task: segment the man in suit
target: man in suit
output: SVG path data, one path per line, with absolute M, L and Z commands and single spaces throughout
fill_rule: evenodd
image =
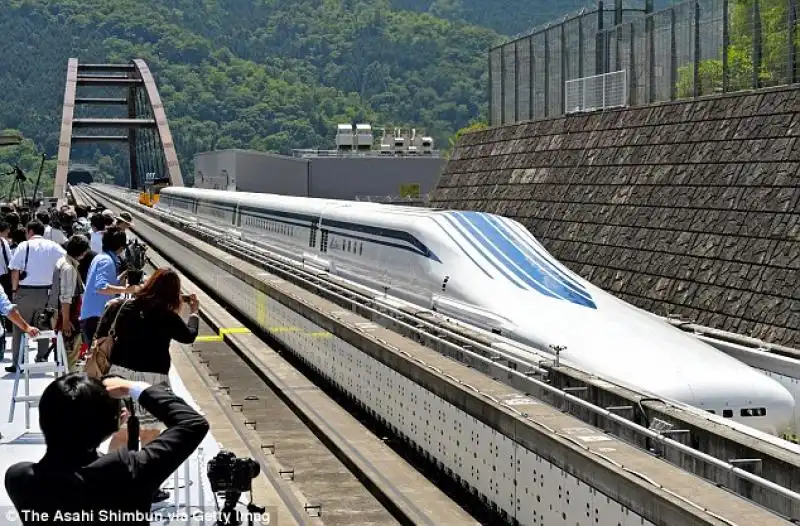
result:
M 6 489 L 24 525 L 47 521 L 79 517 L 82 524 L 119 523 L 148 525 L 153 497 L 163 482 L 187 459 L 201 442 L 209 430 L 208 422 L 180 398 L 165 388 L 113 377 L 101 381 L 82 373 L 71 373 L 56 380 L 45 389 L 39 404 L 40 426 L 47 445 L 46 453 L 38 463 L 24 462 L 10 466 L 5 477 Z M 120 399 L 132 397 L 168 427 L 161 435 L 137 452 L 122 448 L 108 455 L 100 455 L 95 449 L 118 429 L 121 418 Z M 137 512 L 136 521 L 122 520 Z

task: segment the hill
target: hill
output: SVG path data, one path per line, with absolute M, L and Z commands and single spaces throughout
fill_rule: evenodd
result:
M 474 0 L 392 0 L 391 4 L 395 8 L 429 13 L 450 20 L 458 20 L 492 29 L 503 35 L 515 35 L 528 32 L 533 28 L 539 27 L 563 17 L 564 15 L 577 12 L 582 8 L 590 9 L 598 4 L 596 0 L 504 0 L 500 1 Z M 638 9 L 644 9 L 644 0 L 623 0 L 623 6 Z M 680 0 L 654 0 L 654 10 L 660 10 Z M 612 9 L 613 0 L 607 0 L 606 9 Z
M 154 73 L 171 122 L 184 174 L 189 174 L 193 154 L 206 149 L 239 147 L 288 152 L 290 148 L 331 146 L 336 122 L 359 120 L 398 126 L 411 125 L 427 130 L 443 147 L 454 132 L 480 115 L 485 106 L 486 50 L 501 38 L 495 32 L 460 22 L 443 20 L 430 14 L 396 11 L 387 0 L 220 0 L 212 3 L 189 0 L 7 0 L 0 22 L 6 45 L 0 57 L 0 128 L 19 129 L 53 156 L 57 149 L 66 62 L 73 55 L 85 62 L 126 62 L 135 56 L 146 59 Z M 75 151 L 74 156 L 112 167 L 121 154 L 110 146 Z

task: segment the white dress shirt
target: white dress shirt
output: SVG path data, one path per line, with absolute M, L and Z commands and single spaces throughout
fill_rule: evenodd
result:
M 97 254 L 102 253 L 102 240 L 104 231 L 98 231 L 96 232 L 92 232 L 90 239 L 90 245 L 91 251 Z
M 9 242 L 4 238 L 0 238 L 0 276 L 4 275 L 8 272 L 8 268 L 6 264 L 7 259 L 9 266 L 13 258 L 13 251 L 11 250 Z
M 67 238 L 63 232 L 59 229 L 53 228 L 50 226 L 46 226 L 45 229 L 44 239 L 50 240 L 62 246 L 67 240 Z
M 66 254 L 65 250 L 53 241 L 47 240 L 39 236 L 34 236 L 29 240 L 22 243 L 18 246 L 10 265 L 11 270 L 27 271 L 26 279 L 20 281 L 19 285 L 37 287 L 48 286 L 52 285 L 53 274 L 59 259 Z M 26 269 L 26 254 L 28 260 Z

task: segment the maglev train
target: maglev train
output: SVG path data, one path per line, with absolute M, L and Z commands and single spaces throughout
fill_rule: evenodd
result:
M 231 234 L 265 246 L 285 256 L 397 298 L 477 326 L 552 355 L 552 346 L 564 347 L 559 354 L 563 362 L 616 383 L 682 402 L 774 435 L 782 433 L 792 422 L 795 402 L 791 393 L 776 381 L 674 327 L 596 287 L 558 262 L 521 223 L 498 215 L 465 211 L 454 211 L 310 198 L 184 188 L 163 188 L 156 209 L 227 228 Z

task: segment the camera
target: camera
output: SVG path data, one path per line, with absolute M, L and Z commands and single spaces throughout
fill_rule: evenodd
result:
M 45 308 L 34 313 L 33 325 L 41 331 L 50 331 L 54 329 L 54 324 L 57 313 L 56 309 L 50 308 Z
M 260 465 L 251 458 L 238 458 L 234 453 L 222 450 L 208 462 L 207 473 L 213 492 L 248 492 L 252 490 L 252 480 L 260 474 Z
M 146 264 L 146 256 L 147 246 L 141 243 L 137 239 L 126 246 L 124 261 L 127 274 L 128 285 L 138 285 L 142 283 L 144 274 L 144 268 Z

